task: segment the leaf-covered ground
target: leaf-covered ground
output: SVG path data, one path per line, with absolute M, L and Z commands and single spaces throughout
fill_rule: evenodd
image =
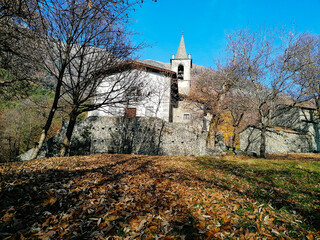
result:
M 298 155 L 272 156 L 268 159 L 254 159 L 246 157 L 227 156 L 219 158 L 215 157 L 179 157 L 123 155 L 98 155 L 78 157 L 54 158 L 4 164 L 0 164 L 0 239 L 309 239 L 320 239 L 320 156 L 313 154 L 302 154 Z

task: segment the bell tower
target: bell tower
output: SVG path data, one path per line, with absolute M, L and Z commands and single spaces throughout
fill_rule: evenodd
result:
M 191 53 L 187 57 L 187 54 L 185 44 L 184 42 L 184 38 L 183 33 L 182 35 L 179 46 L 176 56 L 172 55 L 172 59 L 170 60 L 171 64 L 171 70 L 177 73 L 178 83 L 178 92 L 181 94 L 189 95 L 190 91 L 190 87 L 191 81 L 190 76 L 192 65 Z

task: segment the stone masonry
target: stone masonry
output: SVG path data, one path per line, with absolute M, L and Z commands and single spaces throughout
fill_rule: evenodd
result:
M 77 155 L 100 154 L 105 153 L 110 154 L 115 153 L 134 154 L 157 155 L 205 156 L 215 153 L 220 153 L 224 151 L 225 147 L 223 143 L 217 143 L 217 149 L 211 150 L 206 147 L 207 132 L 196 129 L 191 125 L 183 123 L 169 123 L 157 118 L 137 117 L 132 118 L 122 117 L 90 117 L 77 123 L 72 137 L 70 151 L 69 155 Z M 62 140 L 65 133 L 66 126 L 64 126 L 59 134 L 47 142 L 41 151 L 40 157 L 48 157 L 55 156 L 58 152 Z M 28 160 L 32 149 L 20 156 L 20 160 Z

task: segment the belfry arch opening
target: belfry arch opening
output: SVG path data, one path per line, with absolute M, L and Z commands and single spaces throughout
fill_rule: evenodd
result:
M 179 79 L 183 80 L 184 78 L 184 66 L 180 64 L 178 67 L 178 79 Z

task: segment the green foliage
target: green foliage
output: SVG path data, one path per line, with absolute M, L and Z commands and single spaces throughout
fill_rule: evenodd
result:
M 35 99 L 39 99 L 45 97 L 52 98 L 54 97 L 54 93 L 51 91 L 47 89 L 40 87 L 36 85 L 31 85 L 29 89 L 28 90 L 28 95 L 32 96 Z
M 34 84 L 28 86 L 25 90 L 24 97 L 6 94 L 1 96 L 0 101 L 0 143 L 2 147 L 0 150 L 0 162 L 5 161 L 14 160 L 15 157 L 25 151 L 33 147 L 38 138 L 46 119 L 49 108 L 54 96 L 52 92 Z M 61 125 L 61 118 L 57 115 L 53 121 L 53 127 L 52 134 L 55 135 L 57 130 Z
M 0 68 L 0 100 L 7 100 L 5 101 L 11 100 L 15 98 L 24 98 L 28 96 L 29 86 L 30 86 L 30 82 L 26 80 L 17 80 L 16 77 L 7 70 Z
M 16 108 L 20 106 L 21 106 L 21 100 L 27 98 L 33 101 L 34 102 L 42 101 L 46 99 L 48 101 L 52 100 L 54 96 L 54 93 L 49 90 L 40 87 L 36 85 L 30 85 L 27 87 L 25 87 L 24 91 L 24 98 L 15 96 L 15 95 L 8 93 L 5 94 L 0 96 L 0 112 L 6 110 Z
M 9 74 L 8 71 L 2 68 L 0 68 L 0 79 L 5 82 L 7 81 L 11 81 L 13 79 L 12 75 Z

